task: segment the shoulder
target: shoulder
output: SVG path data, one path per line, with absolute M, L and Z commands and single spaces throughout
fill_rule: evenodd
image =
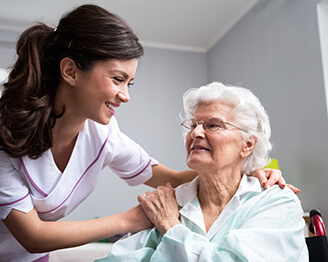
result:
M 15 168 L 19 168 L 20 164 L 19 163 L 19 159 L 17 158 L 12 158 L 7 155 L 3 150 L 0 150 L 0 167 L 1 173 L 10 171 L 14 169 Z
M 281 189 L 277 184 L 268 189 L 261 187 L 257 179 L 253 177 L 246 177 L 244 176 L 239 189 L 240 199 L 243 205 L 243 206 L 251 208 L 259 208 L 265 206 L 271 206 L 269 207 L 276 206 L 282 208 L 294 207 L 299 210 L 302 210 L 300 203 L 300 201 L 297 196 L 292 190 L 287 187 Z
M 277 185 L 271 186 L 271 188 L 264 190 L 256 195 L 253 195 L 249 197 L 248 201 L 245 202 L 245 206 L 250 208 L 256 213 L 260 211 L 262 212 L 266 212 L 270 209 L 270 212 L 276 212 L 282 215 L 286 215 L 289 217 L 302 217 L 304 213 L 299 199 L 295 193 L 287 187 L 282 189 Z
M 260 186 L 258 179 L 254 177 L 244 176 L 242 180 L 241 185 L 239 189 L 241 194 L 246 191 L 245 197 L 249 198 L 256 197 L 260 199 L 267 199 L 284 198 L 294 200 L 299 202 L 297 195 L 290 189 L 286 187 L 282 190 L 278 185 L 274 185 L 268 189 L 264 189 L 264 188 Z
M 264 197 L 275 199 L 283 198 L 286 199 L 299 202 L 299 200 L 297 196 L 292 190 L 287 187 L 286 187 L 283 189 L 282 189 L 277 185 L 275 185 L 270 188 L 265 190 L 263 189 L 262 193 L 261 193 L 263 196 Z

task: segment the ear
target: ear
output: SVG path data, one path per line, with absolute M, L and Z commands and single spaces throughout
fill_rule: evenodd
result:
M 67 57 L 66 57 L 62 59 L 60 63 L 60 69 L 61 75 L 64 81 L 68 83 L 69 85 L 74 86 L 76 81 L 77 75 L 77 67 L 74 61 L 71 59 Z
M 244 146 L 241 153 L 241 157 L 244 159 L 245 158 L 251 154 L 257 142 L 257 137 L 253 136 L 251 136 L 244 141 Z

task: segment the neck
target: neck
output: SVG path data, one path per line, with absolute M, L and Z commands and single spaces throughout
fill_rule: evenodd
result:
M 57 119 L 54 128 L 52 129 L 53 137 L 53 144 L 55 145 L 58 143 L 70 141 L 74 140 L 77 136 L 79 132 L 83 129 L 86 119 L 80 117 L 76 114 L 75 109 L 71 107 L 72 101 L 70 101 L 71 94 L 69 92 L 70 89 L 66 82 L 62 80 L 59 85 L 57 89 L 56 98 L 56 105 L 55 109 L 57 114 L 61 114 L 63 110 L 65 110 L 63 116 Z
M 70 117 L 64 113 L 64 115 L 60 118 L 56 120 L 56 123 L 52 131 L 53 133 L 53 145 L 61 144 L 63 143 L 64 144 L 70 142 L 76 138 L 79 132 L 83 129 L 85 123 L 85 119 L 84 121 L 78 121 L 75 119 Z
M 199 184 L 198 197 L 201 207 L 205 222 L 207 232 L 224 208 L 235 194 L 242 178 L 241 174 L 241 170 L 242 169 L 238 168 L 233 170 L 221 170 L 214 174 L 205 174 L 199 173 Z
M 226 176 L 222 177 L 218 176 L 211 177 L 210 179 L 199 176 L 199 180 L 200 180 L 198 196 L 200 200 L 203 204 L 205 206 L 212 203 L 218 205 L 226 205 L 237 191 L 239 184 L 241 180 L 241 174 L 238 176 L 231 176 L 227 178 Z

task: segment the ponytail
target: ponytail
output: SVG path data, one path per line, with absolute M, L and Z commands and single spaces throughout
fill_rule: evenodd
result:
M 31 158 L 37 158 L 44 152 L 52 147 L 52 129 L 56 121 L 64 112 L 65 107 L 60 115 L 55 115 L 55 98 L 60 79 L 60 61 L 67 56 L 72 59 L 80 70 L 85 71 L 91 70 L 96 62 L 110 59 L 127 60 L 140 58 L 143 54 L 143 49 L 137 37 L 127 23 L 118 16 L 96 5 L 82 5 L 63 16 L 55 30 L 41 23 L 31 27 L 23 33 L 17 43 L 17 60 L 9 76 L 8 82 L 4 84 L 4 90 L 0 102 L 0 150 L 4 150 L 9 156 L 16 158 L 27 155 Z
M 0 102 L 0 148 L 6 152 L 10 157 L 20 157 L 27 155 L 32 158 L 37 158 L 47 149 L 52 146 L 52 137 L 51 128 L 54 121 L 50 116 L 54 116 L 54 96 L 55 92 L 45 92 L 42 88 L 44 81 L 42 64 L 45 56 L 44 52 L 44 48 L 54 30 L 43 24 L 38 24 L 26 30 L 20 37 L 17 43 L 16 49 L 17 53 L 17 60 L 9 75 L 8 81 L 4 84 L 4 88 Z

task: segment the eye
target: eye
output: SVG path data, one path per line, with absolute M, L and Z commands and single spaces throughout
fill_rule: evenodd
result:
M 208 119 L 205 124 L 205 128 L 210 131 L 215 131 L 223 127 L 222 125 L 222 121 L 219 119 Z
M 113 77 L 113 79 L 117 82 L 122 83 L 124 81 L 123 78 L 117 77 Z
M 215 131 L 221 128 L 221 126 L 217 124 L 215 124 L 211 123 L 213 124 L 208 124 L 206 125 L 206 129 L 210 131 Z
M 197 124 L 196 123 L 192 123 L 190 126 L 190 130 L 194 130 L 197 126 Z
M 129 82 L 131 83 L 128 83 L 128 87 L 130 87 L 135 84 L 133 82 Z

